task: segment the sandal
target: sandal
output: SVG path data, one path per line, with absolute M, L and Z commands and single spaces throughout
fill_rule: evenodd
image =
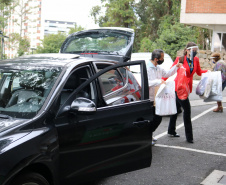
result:
M 223 112 L 223 108 L 224 107 L 221 106 L 217 107 L 217 108 L 212 111 L 214 112 Z

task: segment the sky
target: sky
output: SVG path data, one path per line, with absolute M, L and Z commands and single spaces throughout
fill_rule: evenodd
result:
M 99 26 L 94 23 L 94 19 L 90 16 L 90 12 L 92 7 L 97 5 L 101 5 L 101 0 L 42 0 L 42 14 L 45 20 L 55 20 L 64 21 L 75 22 L 86 29 L 95 28 Z

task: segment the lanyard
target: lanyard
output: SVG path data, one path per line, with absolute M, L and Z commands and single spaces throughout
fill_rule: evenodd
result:
M 192 73 L 193 69 L 193 60 L 190 60 L 186 57 L 190 70 L 190 73 Z

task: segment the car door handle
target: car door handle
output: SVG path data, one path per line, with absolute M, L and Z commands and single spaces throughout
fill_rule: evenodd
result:
M 140 127 L 144 127 L 147 123 L 150 123 L 150 120 L 141 120 L 143 121 L 139 121 L 133 122 L 133 125 Z

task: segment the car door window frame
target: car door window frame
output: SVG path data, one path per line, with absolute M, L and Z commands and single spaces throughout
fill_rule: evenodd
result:
M 140 65 L 141 69 L 142 72 L 143 70 L 143 75 L 141 76 L 142 82 L 142 86 L 141 100 L 144 100 L 149 99 L 149 88 L 147 84 L 145 87 L 145 83 L 148 84 L 147 76 L 147 72 L 145 62 L 144 60 L 140 60 L 142 61 L 138 61 L 132 62 L 134 61 L 124 63 L 120 63 L 113 65 L 110 66 L 103 69 L 89 78 L 86 82 L 83 83 L 76 89 L 72 93 L 67 99 L 63 105 L 61 107 L 58 112 L 58 115 L 64 112 L 65 107 L 67 107 L 69 108 L 71 102 L 74 101 L 74 98 L 76 95 L 78 93 L 84 88 L 92 82 L 96 83 L 96 79 L 103 74 L 112 69 L 117 69 L 117 68 L 126 66 L 131 65 Z
M 113 95 L 118 94 L 119 91 L 123 91 L 123 90 L 127 89 L 128 85 L 128 73 L 126 69 L 125 68 L 126 74 L 126 79 L 124 79 L 124 75 L 121 73 L 122 72 L 118 70 L 118 68 L 116 69 L 111 69 L 116 71 L 117 71 L 117 72 L 120 76 L 123 81 L 123 86 L 121 88 L 106 94 L 103 92 L 105 91 L 103 85 L 102 79 L 100 78 L 103 74 L 98 77 L 98 80 L 99 82 L 102 95 L 102 96 L 104 99 L 108 99 L 110 97 L 115 96 Z M 94 66 L 95 64 L 95 68 L 98 72 L 99 67 L 98 69 L 97 65 L 102 65 L 99 63 L 95 63 Z M 112 66 L 112 64 L 104 64 L 109 67 L 110 66 Z M 106 69 L 104 68 L 100 70 Z
M 93 72 L 90 65 L 83 65 L 85 66 L 81 66 L 72 70 L 69 74 L 67 80 L 66 78 L 65 82 L 60 91 L 59 97 L 60 99 L 60 95 L 65 85 L 73 73 L 74 73 L 79 70 L 83 68 L 87 68 L 88 69 L 88 73 L 87 74 L 89 78 L 93 76 L 92 75 Z M 75 93 L 75 91 L 77 92 L 76 89 L 82 85 L 80 84 L 68 97 L 65 101 L 60 107 L 58 112 L 64 107 L 68 105 L 69 100 L 70 100 L 78 93 Z M 97 97 L 97 93 L 95 93 L 96 91 L 96 85 L 92 85 L 94 86 L 90 89 L 93 89 L 94 97 L 95 98 L 94 102 L 96 103 Z M 84 83 L 81 84 L 85 83 L 87 82 L 82 82 Z M 86 80 L 88 81 L 90 79 Z M 88 85 L 91 83 L 87 84 Z M 91 93 L 92 95 L 92 92 Z

